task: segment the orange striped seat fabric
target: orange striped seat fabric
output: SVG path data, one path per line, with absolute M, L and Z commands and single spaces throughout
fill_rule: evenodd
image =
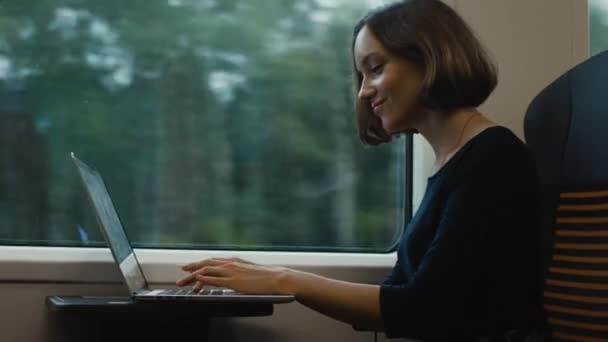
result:
M 545 279 L 544 306 L 553 339 L 557 341 L 608 341 L 608 190 L 594 191 L 561 192 L 555 227 L 552 259 Z

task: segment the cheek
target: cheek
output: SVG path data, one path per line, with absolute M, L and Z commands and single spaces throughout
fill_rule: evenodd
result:
M 410 85 L 400 84 L 400 87 L 393 87 L 390 92 L 384 117 L 382 119 L 384 127 L 388 132 L 401 132 L 412 128 L 412 125 L 417 121 L 418 107 L 417 103 L 418 93 Z
M 409 114 L 415 106 L 416 101 L 414 97 L 408 92 L 404 90 L 406 89 L 400 91 L 398 90 L 391 93 L 388 101 L 391 113 L 392 112 L 391 116 L 396 117 L 405 116 L 409 116 Z
M 408 114 L 416 108 L 418 104 L 419 91 L 420 87 L 416 84 L 412 82 L 402 82 L 399 86 L 394 88 L 395 90 L 392 95 L 396 106 L 398 106 L 399 110 L 402 115 Z

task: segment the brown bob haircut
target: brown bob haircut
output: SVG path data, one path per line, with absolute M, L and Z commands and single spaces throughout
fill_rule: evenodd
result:
M 369 13 L 358 22 L 354 28 L 352 44 L 353 66 L 355 81 L 355 95 L 362 85 L 362 75 L 357 71 L 354 61 L 354 43 L 361 29 L 366 26 L 376 37 L 387 51 L 420 67 L 423 72 L 423 84 L 419 96 L 418 103 L 421 107 L 448 113 L 454 110 L 467 107 L 477 107 L 485 101 L 495 88 L 497 81 L 497 69 L 482 45 L 462 18 L 451 8 L 438 0 L 406 0 L 381 7 Z M 391 136 L 383 129 L 379 117 L 373 114 L 369 101 L 362 101 L 357 96 L 355 105 L 360 139 L 366 144 L 377 145 L 391 140 Z

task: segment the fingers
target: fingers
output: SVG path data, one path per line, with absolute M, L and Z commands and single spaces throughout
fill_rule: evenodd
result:
M 227 278 L 220 278 L 216 277 L 208 276 L 197 275 L 195 278 L 195 284 L 192 289 L 192 291 L 197 292 L 201 291 L 203 289 L 204 285 L 221 286 L 225 286 L 225 280 L 227 280 Z
M 202 275 L 202 276 L 219 278 L 228 277 L 229 275 L 226 270 L 229 269 L 234 270 L 234 266 L 238 266 L 238 264 L 253 265 L 258 265 L 254 263 L 237 257 L 231 257 L 229 258 L 212 258 L 190 263 L 182 266 L 182 270 L 192 273 L 176 281 L 176 286 L 180 287 L 189 285 L 194 283 L 193 290 L 198 292 L 203 286 L 203 282 L 197 280 L 197 276 Z
M 182 270 L 192 272 L 206 266 L 210 266 L 214 264 L 215 263 L 214 259 L 206 259 L 199 261 L 190 263 L 183 266 L 182 265 Z
M 203 288 L 204 284 L 200 281 L 196 281 L 195 285 L 193 286 L 192 291 L 197 292 L 198 292 Z
M 217 267 L 209 266 L 210 267 L 205 267 L 198 271 L 194 273 L 195 277 L 195 278 L 200 275 L 208 276 L 221 277 L 229 276 L 228 271 L 225 267 L 221 267 L 221 266 Z
M 227 277 L 225 277 L 227 273 L 225 269 L 208 267 L 201 272 L 194 273 L 194 278 L 195 284 L 192 289 L 193 291 L 197 292 L 201 290 L 205 285 L 220 286 L 225 286 Z
M 185 286 L 191 284 L 194 280 L 196 276 L 197 275 L 193 273 L 176 281 L 176 286 L 180 286 L 178 287 Z
M 256 263 L 246 260 L 242 259 L 238 257 L 233 257 L 235 258 L 231 258 L 236 262 L 238 262 L 251 265 L 256 265 Z
M 212 258 L 190 263 L 182 266 L 182 270 L 190 272 L 196 271 L 203 267 L 208 266 L 216 266 L 221 265 L 232 262 L 239 262 L 247 264 L 255 264 L 237 257 L 231 257 L 229 258 Z
M 190 284 L 196 281 L 198 275 L 202 275 L 216 277 L 225 277 L 229 276 L 229 271 L 225 267 L 219 266 L 209 266 L 203 267 L 187 276 L 176 281 L 176 286 L 185 286 Z M 197 289 L 196 288 L 198 284 L 195 284 L 193 289 Z
M 205 284 L 213 286 L 222 287 L 227 287 L 227 284 L 230 279 L 228 278 L 216 277 L 210 276 L 196 275 L 196 280 L 202 284 Z
M 199 272 L 201 270 L 206 267 L 222 265 L 228 262 L 224 260 L 212 259 L 206 259 L 204 260 L 195 262 L 181 266 L 182 270 L 186 271 L 191 273 L 191 274 L 180 279 L 176 281 L 176 286 L 185 286 L 190 284 L 194 282 L 196 274 L 195 272 Z
M 218 267 L 206 267 L 195 273 L 193 273 L 196 283 L 193 288 L 193 291 L 200 291 L 204 285 L 220 286 L 224 286 L 231 272 L 224 267 L 220 266 Z

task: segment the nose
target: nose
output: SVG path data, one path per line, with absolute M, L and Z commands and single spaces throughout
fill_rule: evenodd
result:
M 358 94 L 359 101 L 360 100 L 368 100 L 372 98 L 375 94 L 375 88 L 369 84 L 366 80 L 363 80 L 360 87 Z

